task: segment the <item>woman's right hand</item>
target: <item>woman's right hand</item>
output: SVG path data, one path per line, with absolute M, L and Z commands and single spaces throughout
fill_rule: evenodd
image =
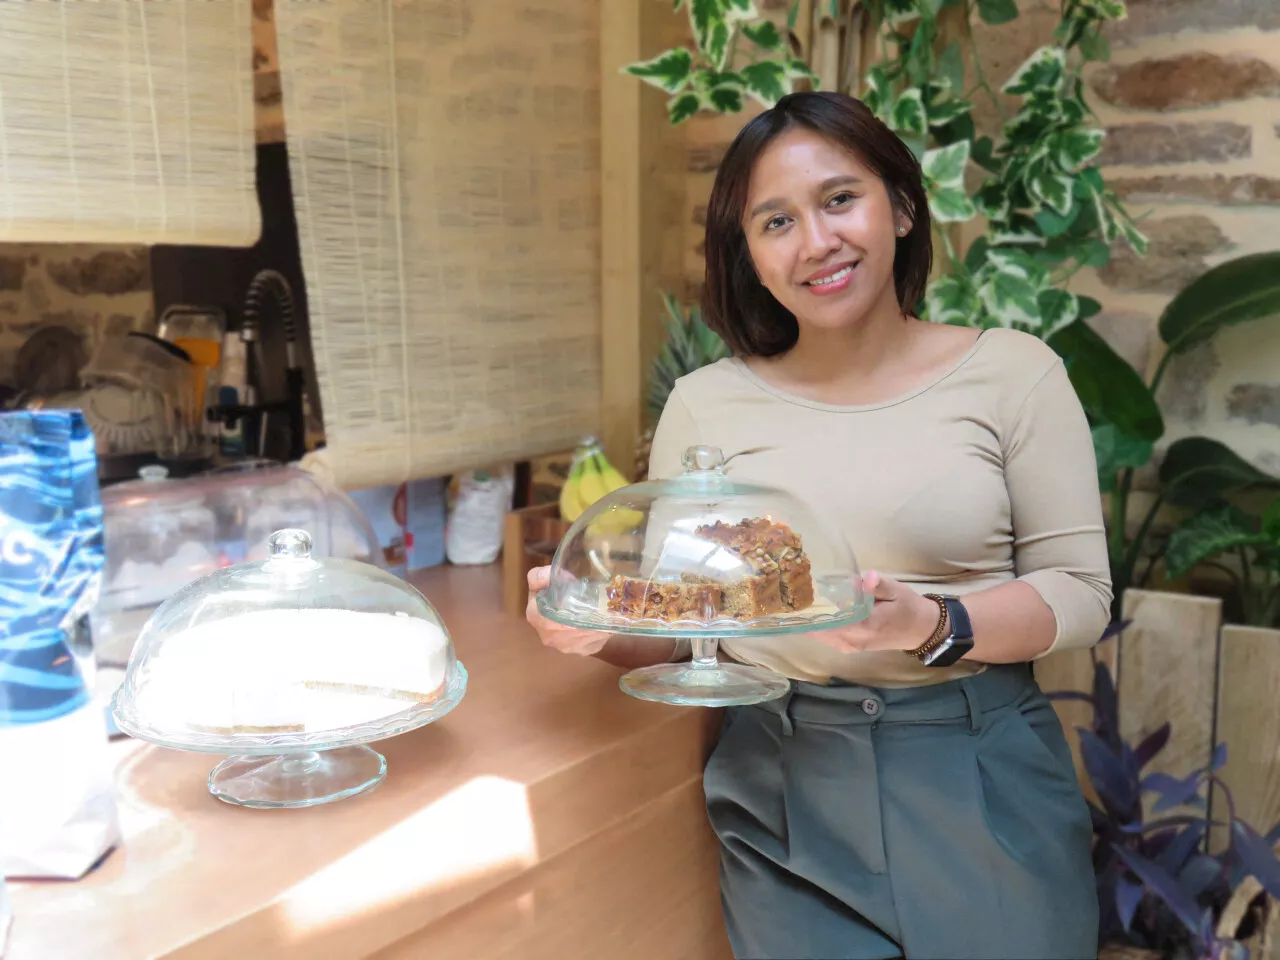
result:
M 551 569 L 548 565 L 530 569 L 527 577 L 529 597 L 526 609 L 526 619 L 534 628 L 543 644 L 561 652 L 583 656 L 592 656 L 600 652 L 607 644 L 611 636 L 609 632 L 580 629 L 561 625 L 543 616 L 537 608 L 536 593 L 549 586 Z

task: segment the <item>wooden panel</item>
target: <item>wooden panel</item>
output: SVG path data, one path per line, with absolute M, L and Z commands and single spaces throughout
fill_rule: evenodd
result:
M 602 199 L 601 249 L 602 437 L 608 458 L 623 474 L 632 475 L 637 440 L 643 427 L 642 392 L 647 369 L 663 338 L 661 293 L 679 277 L 678 255 L 663 242 L 663 225 L 677 213 L 682 196 L 679 174 L 684 130 L 674 130 L 667 121 L 664 94 L 619 71 L 624 65 L 648 58 L 683 39 L 676 31 L 670 5 L 644 0 L 611 0 L 600 5 L 601 177 Z
M 1128 590 L 1123 601 L 1123 618 L 1133 621 L 1121 640 L 1118 683 L 1121 735 L 1134 744 L 1167 721 L 1171 724 L 1171 737 L 1160 757 L 1147 769 L 1182 776 L 1210 761 L 1216 693 L 1216 668 L 1221 612 L 1220 599 L 1155 591 Z
M 471 960 L 567 960 L 571 958 L 607 958 L 611 960 L 728 960 L 731 956 L 719 908 L 715 839 L 706 823 L 701 782 L 696 779 L 654 802 L 619 828 L 603 832 L 442 920 L 425 931 L 374 955 L 379 960 L 414 960 L 425 957 L 456 957 Z M 653 838 L 662 837 L 661 855 L 655 855 Z
M 1276 710 L 1277 692 L 1280 687 L 1280 630 L 1225 625 L 1222 630 L 1216 740 L 1228 746 L 1228 761 L 1221 774 L 1235 802 L 1237 815 L 1264 834 L 1280 820 L 1280 711 Z M 1225 797 L 1216 789 L 1211 800 L 1211 817 L 1219 819 L 1227 817 Z M 1214 847 L 1220 850 L 1225 840 L 1225 831 L 1214 830 Z
M 1050 654 L 1035 663 L 1035 677 L 1042 690 L 1048 693 L 1059 691 L 1074 691 L 1090 693 L 1092 689 L 1094 669 L 1093 651 L 1085 648 Z M 1054 701 L 1054 707 L 1071 748 L 1077 774 L 1086 796 L 1091 802 L 1098 802 L 1096 794 L 1084 769 L 1080 753 L 1078 728 L 1091 726 L 1092 709 L 1089 704 L 1070 701 Z M 1118 640 L 1113 636 L 1096 647 L 1097 658 L 1115 674 L 1118 652 Z

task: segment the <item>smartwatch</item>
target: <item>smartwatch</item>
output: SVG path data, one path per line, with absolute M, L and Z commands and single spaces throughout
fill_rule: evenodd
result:
M 934 633 L 919 647 L 908 652 L 926 666 L 943 667 L 953 665 L 974 647 L 973 633 L 967 611 L 957 596 L 930 593 L 923 595 L 938 604 L 940 612 L 939 621 Z

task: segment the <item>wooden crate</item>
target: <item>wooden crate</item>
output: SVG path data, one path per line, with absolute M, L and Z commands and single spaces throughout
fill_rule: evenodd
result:
M 528 599 L 527 574 L 532 567 L 550 564 L 556 547 L 571 525 L 561 518 L 558 503 L 545 503 L 510 511 L 506 516 L 504 527 L 503 568 L 503 602 L 505 611 L 514 615 L 523 615 Z

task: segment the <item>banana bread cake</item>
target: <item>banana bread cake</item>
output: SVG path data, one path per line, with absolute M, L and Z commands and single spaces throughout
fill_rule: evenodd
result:
M 712 619 L 723 615 L 739 620 L 751 620 L 777 613 L 799 611 L 812 604 L 814 595 L 810 564 L 798 536 L 786 526 L 761 517 L 730 524 L 721 521 L 697 527 L 694 535 L 717 544 L 741 558 L 752 573 L 726 582 L 702 574 L 684 573 L 680 582 L 659 582 L 617 575 L 606 590 L 608 611 L 630 617 L 659 619 L 665 621 L 684 619 Z

